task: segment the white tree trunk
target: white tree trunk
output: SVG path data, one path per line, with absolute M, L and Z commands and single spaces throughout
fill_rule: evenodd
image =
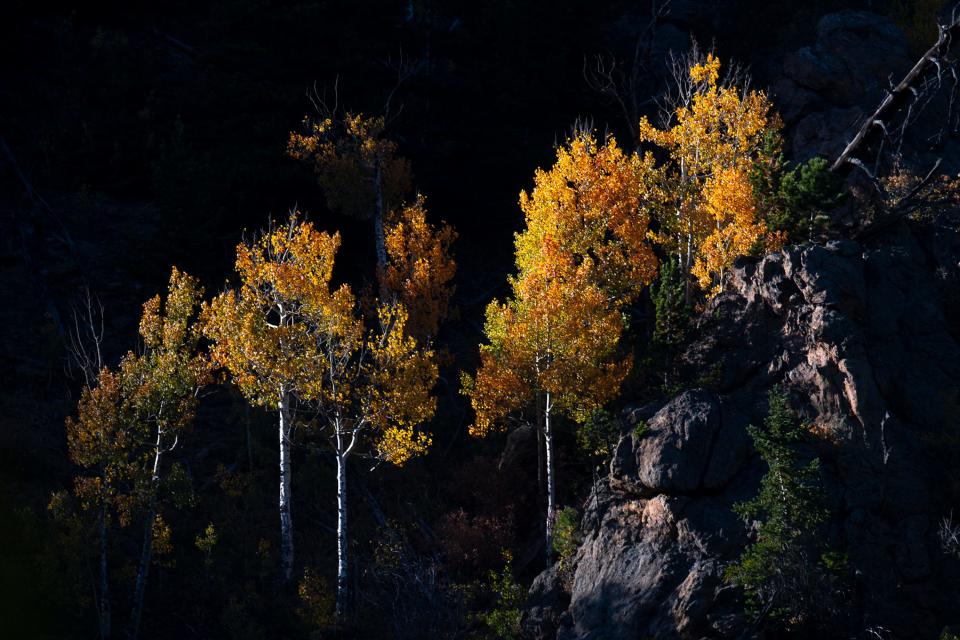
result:
M 278 405 L 279 411 L 280 480 L 279 499 L 279 505 L 281 529 L 281 563 L 282 575 L 284 582 L 289 582 L 293 575 L 294 550 L 292 516 L 291 469 L 291 450 L 292 424 L 289 409 L 289 397 L 286 391 L 282 391 Z
M 337 539 L 338 565 L 337 581 L 336 614 L 338 618 L 343 618 L 346 612 L 348 580 L 347 518 L 347 479 L 346 456 L 337 452 L 337 500 L 338 506 Z
M 551 394 L 547 391 L 544 410 L 544 434 L 546 461 L 547 491 L 547 505 L 545 529 L 546 556 L 549 564 L 553 561 L 553 540 L 556 504 L 555 467 L 555 460 L 551 422 L 551 415 L 552 403 Z

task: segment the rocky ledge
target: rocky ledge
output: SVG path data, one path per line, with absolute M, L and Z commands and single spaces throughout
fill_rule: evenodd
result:
M 624 429 L 605 480 L 597 485 L 584 505 L 583 542 L 562 580 L 553 569 L 540 575 L 532 586 L 522 625 L 528 637 L 557 639 L 728 638 L 750 635 L 740 592 L 723 581 L 723 568 L 741 553 L 748 539 L 744 523 L 731 511 L 732 504 L 755 495 L 766 466 L 754 453 L 745 427 L 763 420 L 768 389 L 781 384 L 812 433 L 809 455 L 819 456 L 830 511 L 829 542 L 849 557 L 852 576 L 844 637 L 935 638 L 946 625 L 960 623 L 960 560 L 942 551 L 937 532 L 941 521 L 955 507 L 960 441 L 960 351 L 957 318 L 960 296 L 960 248 L 953 219 L 933 224 L 903 223 L 862 244 L 849 241 L 792 247 L 759 260 L 741 260 L 736 266 L 725 289 L 696 321 L 697 339 L 685 356 L 690 369 L 713 372 L 711 390 L 691 389 L 659 405 L 631 408 L 624 414 Z M 633 426 L 642 419 L 648 427 L 635 435 Z

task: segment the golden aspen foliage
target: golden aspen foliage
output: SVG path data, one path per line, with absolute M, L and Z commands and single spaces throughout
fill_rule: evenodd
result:
M 502 430 L 513 412 L 535 409 L 540 394 L 550 393 L 557 408 L 579 417 L 602 405 L 615 396 L 630 367 L 630 357 L 619 357 L 618 345 L 623 326 L 622 314 L 610 303 L 606 292 L 596 285 L 595 263 L 588 257 L 579 266 L 548 237 L 541 248 L 541 261 L 513 280 L 513 296 L 507 303 L 493 302 L 487 307 L 485 335 L 489 343 L 481 346 L 481 363 L 475 379 L 466 379 L 465 391 L 470 398 L 477 418 L 470 428 L 471 435 L 482 437 L 493 431 Z
M 766 228 L 750 198 L 750 168 L 761 155 L 768 132 L 778 130 L 781 124 L 764 92 L 748 90 L 720 82 L 720 60 L 709 53 L 705 59 L 693 63 L 689 69 L 690 98 L 677 106 L 672 126 L 660 130 L 643 117 L 639 129 L 640 141 L 651 143 L 665 150 L 670 155 L 656 178 L 661 182 L 655 207 L 660 229 L 653 237 L 672 254 L 680 257 L 685 275 L 694 275 L 704 291 L 715 292 L 717 282 L 736 256 L 743 254 L 766 234 Z
M 212 340 L 211 354 L 216 362 L 227 368 L 245 396 L 254 404 L 271 406 L 279 401 L 281 389 L 316 407 L 321 424 L 337 450 L 350 448 L 365 440 L 380 457 L 397 465 L 426 450 L 430 438 L 417 430 L 434 415 L 435 400 L 430 393 L 438 375 L 432 351 L 419 348 L 415 339 L 406 333 L 407 313 L 401 304 L 381 305 L 375 329 L 367 330 L 358 310 L 358 301 L 347 284 L 333 288 L 330 283 L 339 236 L 316 231 L 310 223 L 300 222 L 293 215 L 288 225 L 265 235 L 251 245 L 238 246 L 237 269 L 242 282 L 237 290 L 224 292 L 203 309 L 204 330 Z
M 748 254 L 756 242 L 767 234 L 766 224 L 757 214 L 751 182 L 741 169 L 723 168 L 706 181 L 703 209 L 715 229 L 705 238 L 695 259 L 691 272 L 704 292 L 710 295 L 718 294 L 723 274 L 732 264 L 736 257 Z
M 402 304 L 389 304 L 380 306 L 378 327 L 370 333 L 365 351 L 357 354 L 351 371 L 344 376 L 345 386 L 354 394 L 349 400 L 356 408 L 346 422 L 347 429 L 357 433 L 372 432 L 372 444 L 378 458 L 400 466 L 414 456 L 425 454 L 431 443 L 431 438 L 419 428 L 433 417 L 436 407 L 436 399 L 431 393 L 439 375 L 433 350 L 420 348 L 415 339 L 406 331 L 407 313 Z M 327 397 L 331 404 L 336 400 L 332 394 Z
M 456 271 L 456 263 L 451 254 L 451 246 L 457 234 L 448 224 L 432 225 L 426 219 L 425 198 L 420 194 L 414 203 L 402 207 L 387 225 L 386 240 L 387 266 L 381 274 L 381 289 L 404 305 L 409 313 L 407 332 L 423 343 L 435 336 L 441 322 L 446 319 L 449 311 L 449 302 L 454 292 L 452 281 Z
M 326 330 L 357 336 L 363 332 L 359 321 L 353 318 L 354 296 L 346 284 L 331 292 L 330 285 L 335 254 L 340 242 L 339 236 L 316 231 L 310 223 L 299 223 L 295 213 L 287 225 L 273 229 L 249 244 L 241 243 L 237 248 L 236 270 L 240 278 L 239 287 L 220 294 L 204 307 L 202 314 L 204 334 L 212 341 L 210 349 L 213 362 L 229 371 L 234 382 L 251 403 L 260 406 L 274 406 L 284 393 L 294 393 L 307 401 L 316 395 L 324 366 L 316 341 L 316 334 Z
M 291 132 L 286 150 L 291 157 L 312 164 L 316 176 L 332 210 L 362 219 L 368 219 L 377 214 L 377 198 L 382 197 L 382 212 L 390 211 L 399 205 L 410 189 L 411 181 L 410 168 L 407 160 L 396 155 L 396 144 L 384 135 L 386 123 L 384 117 L 368 117 L 361 114 L 346 113 L 342 118 L 303 119 L 304 133 Z
M 646 178 L 653 170 L 652 159 L 624 153 L 610 135 L 600 145 L 591 134 L 582 132 L 558 148 L 555 164 L 548 170 L 537 169 L 533 191 L 520 193 L 520 205 L 525 215 L 526 230 L 516 238 L 517 266 L 522 274 L 544 259 L 540 254 L 547 237 L 578 263 L 592 257 L 597 266 L 590 270 L 596 284 L 619 302 L 630 303 L 657 274 L 657 260 L 647 240 L 650 218 L 646 203 L 654 181 Z

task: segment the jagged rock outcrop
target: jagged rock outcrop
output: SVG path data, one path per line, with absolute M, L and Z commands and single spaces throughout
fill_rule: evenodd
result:
M 723 291 L 697 320 L 698 339 L 686 354 L 691 370 L 716 372 L 713 390 L 688 390 L 663 405 L 630 410 L 607 478 L 586 500 L 582 529 L 584 540 L 574 559 L 566 594 L 557 595 L 557 577 L 547 573 L 535 582 L 523 621 L 529 637 L 562 639 L 739 638 L 748 627 L 739 592 L 723 583 L 723 567 L 741 553 L 747 541 L 744 525 L 731 510 L 733 503 L 755 495 L 765 466 L 753 453 L 745 426 L 762 422 L 768 389 L 782 384 L 814 435 L 809 453 L 820 457 L 831 519 L 829 542 L 848 555 L 852 569 L 849 602 L 842 604 L 849 626 L 842 637 L 856 637 L 872 629 L 885 638 L 936 638 L 943 626 L 960 622 L 960 561 L 941 551 L 936 528 L 957 501 L 955 461 L 960 459 L 960 348 L 957 330 L 960 245 L 956 236 L 957 221 L 944 214 L 938 223 L 904 223 L 863 244 L 847 241 L 792 247 L 759 260 L 740 260 Z M 633 424 L 645 420 L 646 433 L 634 434 Z

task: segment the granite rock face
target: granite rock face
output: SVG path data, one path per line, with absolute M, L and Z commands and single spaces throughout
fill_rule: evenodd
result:
M 685 356 L 692 371 L 720 366 L 713 390 L 688 390 L 658 407 L 635 408 L 624 413 L 624 433 L 612 459 L 609 475 L 585 501 L 582 539 L 566 589 L 547 573 L 534 584 L 535 606 L 524 611 L 523 625 L 529 637 L 558 639 L 739 638 L 747 628 L 740 593 L 723 583 L 723 567 L 742 552 L 748 536 L 731 505 L 756 494 L 765 466 L 754 453 L 745 427 L 763 421 L 768 390 L 779 383 L 815 434 L 809 454 L 820 456 L 831 518 L 829 542 L 848 555 L 855 576 L 849 603 L 849 625 L 858 633 L 882 629 L 895 638 L 934 638 L 945 625 L 960 623 L 960 561 L 942 552 L 937 537 L 938 522 L 955 507 L 947 452 L 960 438 L 960 351 L 957 312 L 960 307 L 960 245 L 954 232 L 956 221 L 921 226 L 903 224 L 864 244 L 847 241 L 792 247 L 759 260 L 742 260 L 736 265 L 723 291 L 697 320 L 698 338 Z M 642 418 L 648 426 L 638 438 L 633 427 Z

